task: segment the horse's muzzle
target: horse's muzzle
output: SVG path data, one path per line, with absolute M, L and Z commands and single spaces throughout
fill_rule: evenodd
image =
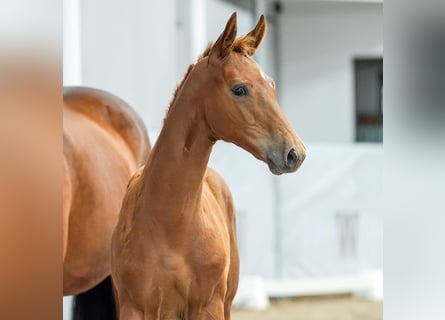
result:
M 305 150 L 297 151 L 298 149 L 291 147 L 292 148 L 287 148 L 285 152 L 276 152 L 276 150 L 271 150 L 267 154 L 267 163 L 271 172 L 276 175 L 279 175 L 283 173 L 289 173 L 294 172 L 300 167 L 304 160 L 306 156 Z

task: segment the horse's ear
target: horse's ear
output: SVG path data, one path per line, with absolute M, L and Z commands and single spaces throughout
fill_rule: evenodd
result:
M 250 37 L 252 38 L 252 42 L 250 44 L 249 53 L 250 55 L 254 55 L 257 49 L 261 43 L 264 37 L 266 30 L 266 20 L 264 14 L 262 14 L 257 24 L 253 30 L 246 35 L 246 37 Z
M 224 30 L 222 34 L 218 38 L 212 48 L 210 55 L 216 55 L 221 58 L 222 58 L 229 54 L 232 50 L 234 41 L 236 37 L 237 31 L 237 14 L 238 13 L 234 12 L 228 21 Z

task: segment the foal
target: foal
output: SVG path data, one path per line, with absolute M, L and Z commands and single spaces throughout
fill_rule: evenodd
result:
M 150 320 L 155 319 L 230 319 L 231 304 L 237 289 L 239 272 L 239 261 L 236 237 L 234 208 L 230 191 L 222 178 L 207 166 L 212 147 L 218 139 L 236 144 L 267 164 L 274 174 L 297 171 L 305 156 L 305 148 L 285 117 L 277 103 L 273 81 L 264 74 L 252 57 L 262 40 L 266 29 L 265 17 L 261 17 L 256 27 L 244 37 L 236 39 L 236 13 L 234 13 L 214 45 L 210 45 L 195 65 L 191 67 L 176 92 L 165 120 L 164 126 L 145 166 L 138 171 L 130 181 L 112 241 L 112 275 L 118 296 L 120 311 L 120 319 Z

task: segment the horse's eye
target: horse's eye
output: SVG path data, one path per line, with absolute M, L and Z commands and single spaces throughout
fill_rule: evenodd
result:
M 237 84 L 239 85 L 235 85 L 231 90 L 234 95 L 239 97 L 242 96 L 246 96 L 248 93 L 248 91 L 245 85 L 241 85 Z

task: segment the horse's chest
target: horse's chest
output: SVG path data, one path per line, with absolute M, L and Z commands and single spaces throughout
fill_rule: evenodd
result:
M 224 287 L 227 280 L 228 272 L 230 264 L 230 242 L 229 231 L 226 226 L 224 217 L 216 212 L 211 215 L 205 215 L 196 225 L 194 236 L 191 242 L 185 259 L 187 263 L 190 273 L 193 279 L 191 289 L 199 291 L 199 295 L 211 296 L 218 287 Z
M 224 297 L 227 289 L 227 281 L 230 264 L 230 232 L 234 231 L 229 229 L 225 213 L 219 205 L 210 205 L 212 198 L 207 198 L 209 203 L 204 202 L 200 211 L 191 213 L 195 218 L 190 223 L 186 231 L 177 236 L 163 236 L 152 242 L 157 244 L 149 247 L 152 249 L 144 254 L 147 258 L 147 263 L 151 263 L 153 267 L 147 268 L 143 271 L 151 274 L 150 286 L 145 288 L 152 294 L 145 300 L 155 307 L 159 306 L 155 299 L 158 295 L 160 300 L 169 305 L 163 305 L 162 309 L 175 313 L 183 312 L 190 306 L 204 306 L 217 297 Z M 159 292 L 150 290 L 150 288 L 159 288 Z
M 187 252 L 172 252 L 159 258 L 158 266 L 153 269 L 157 271 L 153 274 L 152 283 L 154 288 L 159 288 L 159 290 L 152 291 L 147 301 L 155 311 L 161 305 L 161 312 L 167 318 L 180 314 L 193 307 L 204 307 L 210 303 L 216 297 L 224 297 L 225 293 L 230 262 L 229 261 L 229 252 L 226 246 L 222 246 L 212 239 L 200 239 L 190 243 L 193 244 Z
M 198 220 L 195 225 L 195 235 L 190 247 L 190 260 L 191 266 L 202 270 L 199 271 L 213 273 L 224 272 L 229 262 L 230 250 L 230 231 L 228 228 L 224 214 L 219 207 L 204 206 L 204 207 Z
M 229 266 L 230 249 L 227 241 L 223 240 L 223 238 L 215 238 L 215 234 L 207 234 L 205 237 L 195 240 L 187 259 L 189 266 L 198 278 L 201 277 L 207 279 L 213 279 L 217 280 L 221 277 L 227 274 L 228 264 Z

